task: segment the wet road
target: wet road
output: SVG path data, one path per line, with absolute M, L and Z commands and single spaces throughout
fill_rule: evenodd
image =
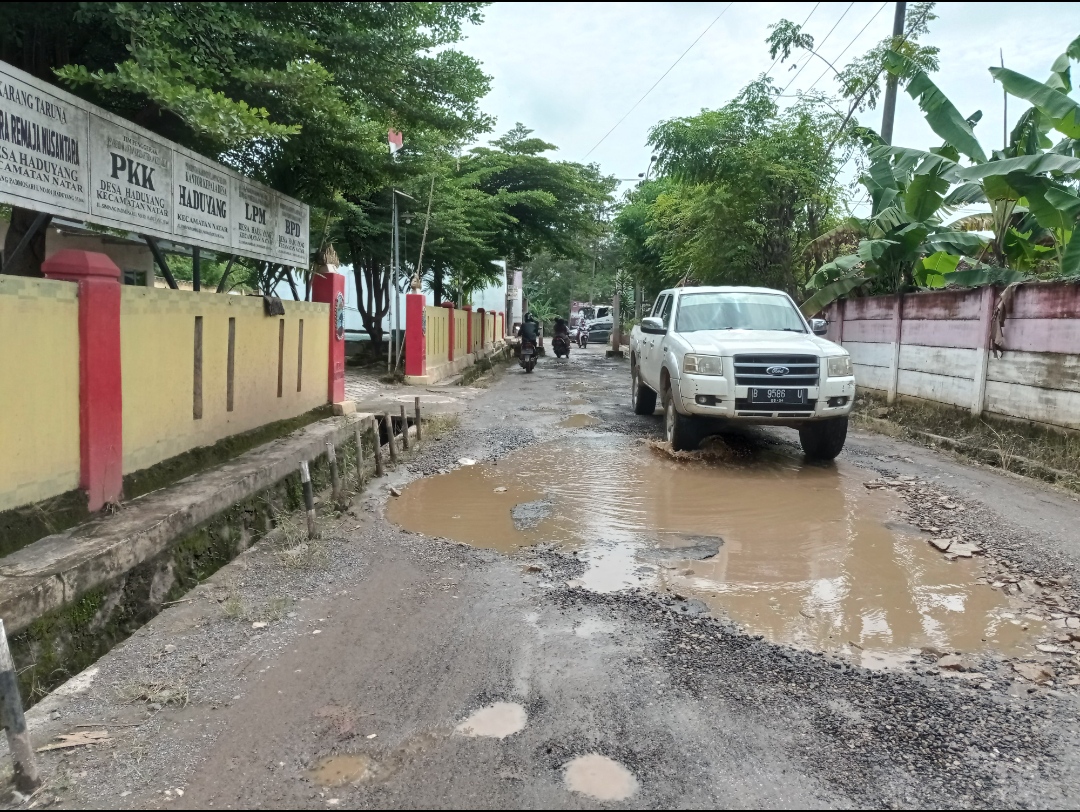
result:
M 402 495 L 388 498 L 383 482 L 360 497 L 353 513 L 336 518 L 311 567 L 287 567 L 269 544 L 243 556 L 103 659 L 85 690 L 56 701 L 51 733 L 93 723 L 110 730 L 111 745 L 48 755 L 54 798 L 69 806 L 241 808 L 497 807 L 586 808 L 602 803 L 627 808 L 717 807 L 1076 806 L 1080 793 L 1074 677 L 1080 682 L 1070 622 L 1078 603 L 1068 580 L 1080 562 L 1074 498 L 879 436 L 855 433 L 836 465 L 807 466 L 789 431 L 750 431 L 724 436 L 698 454 L 671 456 L 658 442 L 660 419 L 630 413 L 626 361 L 607 360 L 598 347 L 561 361 L 545 357 L 531 376 L 512 366 L 467 405 L 459 430 L 431 443 L 388 479 Z M 154 701 L 154 688 L 182 688 L 184 701 Z

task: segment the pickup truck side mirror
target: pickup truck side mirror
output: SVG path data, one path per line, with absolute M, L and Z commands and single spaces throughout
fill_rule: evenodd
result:
M 644 317 L 640 323 L 640 328 L 643 333 L 659 335 L 666 335 L 667 331 L 661 319 L 657 317 Z
M 812 331 L 815 335 L 823 336 L 827 334 L 828 330 L 828 320 L 816 318 L 810 320 L 810 324 Z

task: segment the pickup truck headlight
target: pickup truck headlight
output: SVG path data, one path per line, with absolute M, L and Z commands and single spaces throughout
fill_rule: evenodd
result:
M 852 375 L 852 363 L 849 355 L 842 355 L 828 358 L 828 377 L 848 377 Z
M 689 373 L 703 375 L 707 375 L 722 376 L 723 372 L 721 358 L 717 356 L 693 354 L 687 354 L 684 356 L 683 369 L 684 373 Z

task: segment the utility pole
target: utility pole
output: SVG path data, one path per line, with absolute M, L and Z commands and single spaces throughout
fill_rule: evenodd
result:
M 898 80 L 896 76 L 890 73 L 887 78 L 881 130 L 881 137 L 886 144 L 892 144 L 893 130 Z M 904 34 L 906 7 L 906 2 L 896 2 L 893 29 L 893 37 L 892 44 L 894 48 Z

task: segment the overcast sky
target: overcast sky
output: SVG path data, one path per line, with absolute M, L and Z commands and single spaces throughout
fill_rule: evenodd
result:
M 482 61 L 494 84 L 483 108 L 498 119 L 497 132 L 504 132 L 520 121 L 560 148 L 556 158 L 598 162 L 603 172 L 634 179 L 649 163 L 648 129 L 658 121 L 720 107 L 772 64 L 765 41 L 769 25 L 785 17 L 799 24 L 810 15 L 805 30 L 814 36 L 821 53 L 839 67 L 891 33 L 894 3 L 844 3 L 746 3 L 708 3 L 493 3 L 482 25 L 469 27 L 462 49 Z M 965 116 L 980 108 L 985 115 L 976 132 L 987 151 L 1002 146 L 1002 93 L 986 70 L 999 62 L 999 47 L 1009 68 L 1045 80 L 1052 61 L 1080 31 L 1080 3 L 939 3 L 925 43 L 939 46 L 941 66 L 933 78 Z M 898 102 L 894 144 L 925 148 L 941 143 L 925 124 L 915 102 L 901 92 Z M 837 90 L 825 63 L 813 57 L 800 75 L 777 63 L 770 73 L 781 88 L 794 78 L 788 92 L 809 88 Z M 603 137 L 723 11 L 723 15 L 644 101 L 597 147 Z M 864 114 L 862 122 L 879 129 L 880 110 Z M 1010 119 L 1022 111 L 1015 99 Z

